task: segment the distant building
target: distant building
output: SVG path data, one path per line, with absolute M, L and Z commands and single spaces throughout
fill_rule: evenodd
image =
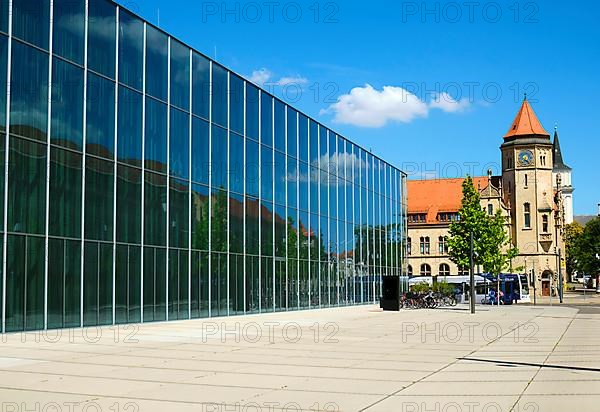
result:
M 514 244 L 521 253 L 512 263 L 512 272 L 527 273 L 534 267 L 536 273 L 536 285 L 538 294 L 549 295 L 551 289 L 558 284 L 559 251 L 564 250 L 563 229 L 567 213 L 572 218 L 572 202 L 571 169 L 563 163 L 557 131 L 554 137 L 554 144 L 539 121 L 528 101 L 524 101 L 501 146 L 502 162 L 502 176 L 474 177 L 474 184 L 481 196 L 481 205 L 491 216 L 499 209 L 506 218 L 506 227 Z M 464 179 L 408 180 L 408 221 L 407 258 L 409 275 L 436 276 L 467 274 L 469 268 L 456 266 L 449 258 L 447 244 L 451 222 L 457 220 L 462 198 L 462 183 Z

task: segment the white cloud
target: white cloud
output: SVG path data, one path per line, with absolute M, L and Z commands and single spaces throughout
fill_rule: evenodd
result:
M 261 68 L 261 69 L 253 71 L 251 76 L 249 76 L 249 80 L 254 83 L 260 86 L 274 86 L 285 87 L 290 85 L 301 86 L 308 84 L 308 79 L 299 75 L 291 76 L 285 76 L 278 79 L 274 78 L 274 74 L 269 69 L 265 68 Z
M 340 96 L 337 101 L 328 108 L 320 113 L 334 112 L 334 122 L 349 124 L 359 126 L 377 128 L 385 126 L 388 122 L 393 121 L 408 123 L 418 117 L 426 117 L 428 113 L 428 106 L 412 93 L 400 87 L 385 86 L 382 91 L 377 90 L 367 83 L 364 87 L 357 87 L 351 90 L 349 94 Z
M 451 96 L 447 93 L 438 93 L 435 97 L 431 102 L 429 106 L 433 109 L 439 109 L 443 111 L 448 113 L 452 113 L 461 112 L 465 110 L 470 106 L 470 101 L 466 98 L 461 99 L 458 101 Z
M 261 68 L 261 69 L 253 71 L 252 74 L 249 79 L 252 82 L 258 85 L 263 85 L 268 82 L 269 82 L 272 77 L 272 72 L 265 68 Z
M 283 87 L 290 85 L 295 85 L 299 86 L 308 84 L 308 79 L 304 77 L 298 76 L 291 76 L 289 77 L 283 77 L 274 83 L 275 85 Z
M 457 101 L 446 93 L 440 93 L 429 103 L 422 100 L 414 94 L 401 87 L 389 86 L 384 86 L 382 90 L 377 90 L 367 83 L 364 87 L 353 88 L 350 93 L 338 97 L 337 102 L 329 106 L 326 110 L 322 110 L 320 114 L 334 113 L 334 122 L 353 125 L 362 127 L 379 128 L 384 126 L 391 122 L 409 123 L 418 118 L 426 118 L 432 109 L 438 109 L 448 113 L 456 113 L 466 110 L 469 106 L 468 100 L 464 99 Z

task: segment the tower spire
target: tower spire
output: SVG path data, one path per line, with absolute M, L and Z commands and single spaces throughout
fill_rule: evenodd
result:
M 504 137 L 505 139 L 512 137 L 537 135 L 538 136 L 550 137 L 549 133 L 545 130 L 527 99 L 527 95 L 525 93 L 525 97 L 520 109 L 515 118 L 510 129 Z
M 565 164 L 563 159 L 562 152 L 559 140 L 559 135 L 557 129 L 559 128 L 555 125 L 555 130 L 553 144 L 553 162 L 555 170 L 571 170 L 571 168 Z

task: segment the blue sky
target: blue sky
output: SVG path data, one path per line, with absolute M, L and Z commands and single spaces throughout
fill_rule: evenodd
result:
M 525 92 L 544 126 L 550 132 L 558 125 L 565 162 L 574 169 L 575 214 L 595 214 L 600 200 L 599 170 L 600 138 L 598 125 L 600 85 L 600 28 L 597 21 L 600 5 L 594 1 L 569 2 L 547 1 L 436 2 L 408 1 L 259 1 L 254 2 L 167 0 L 117 1 L 156 25 L 160 14 L 160 27 L 236 72 L 263 84 L 277 96 L 416 177 L 427 176 L 454 177 L 468 173 L 484 175 L 489 166 L 497 173 L 500 159 L 499 146 L 515 115 Z

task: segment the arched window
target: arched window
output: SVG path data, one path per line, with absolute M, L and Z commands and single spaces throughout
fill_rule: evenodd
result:
M 420 275 L 423 276 L 431 276 L 431 266 L 428 264 L 422 264 L 421 266 Z
M 412 265 L 408 265 L 408 269 L 407 267 L 408 272 L 408 276 L 413 276 L 413 270 Z
M 531 228 L 531 208 L 529 203 L 525 203 L 524 206 L 524 228 L 528 229 Z
M 448 250 L 447 237 L 443 236 L 440 236 L 438 240 L 439 242 L 439 254 L 442 255 L 448 254 Z
M 407 239 L 407 255 L 411 255 L 412 253 L 412 240 L 409 236 Z
M 450 276 L 450 267 L 448 264 L 444 263 L 442 263 L 439 267 L 439 276 Z

